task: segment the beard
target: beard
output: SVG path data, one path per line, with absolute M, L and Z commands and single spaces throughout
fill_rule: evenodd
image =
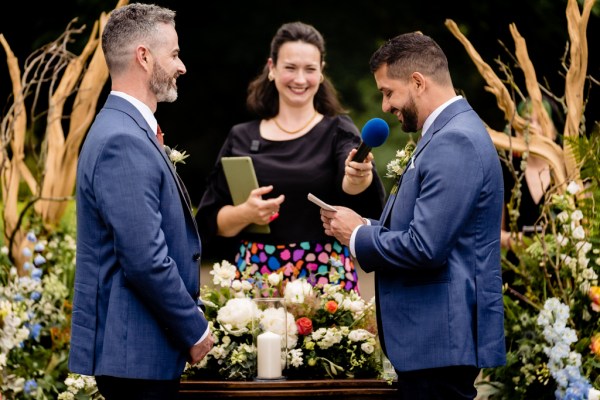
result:
M 170 75 L 155 61 L 152 75 L 149 83 L 150 89 L 156 96 L 158 102 L 174 102 L 178 96 L 176 84 L 174 83 L 177 76 L 174 77 Z
M 411 95 L 408 102 L 400 111 L 402 115 L 403 119 L 402 126 L 402 130 L 405 132 L 416 132 L 418 129 L 418 111 L 414 100 Z

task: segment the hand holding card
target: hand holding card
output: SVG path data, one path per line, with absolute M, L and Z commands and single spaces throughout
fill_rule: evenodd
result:
M 315 196 L 311 193 L 310 192 L 307 196 L 308 200 L 314 203 L 323 209 L 330 211 L 336 211 L 338 210 L 334 207 L 324 202 L 320 199 Z

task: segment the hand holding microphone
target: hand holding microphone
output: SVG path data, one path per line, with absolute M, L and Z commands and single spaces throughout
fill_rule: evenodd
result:
M 389 127 L 386 121 L 380 118 L 372 118 L 364 126 L 361 133 L 362 141 L 358 148 L 356 153 L 351 161 L 362 162 L 366 158 L 373 147 L 377 147 L 383 144 L 386 140 L 389 134 Z
M 373 179 L 372 166 L 370 152 L 371 148 L 379 146 L 384 143 L 389 134 L 389 126 L 383 119 L 375 118 L 368 121 L 363 128 L 361 136 L 363 140 L 357 149 L 351 151 L 346 161 L 345 175 L 342 186 L 344 191 L 349 194 L 355 195 L 360 193 L 370 186 Z

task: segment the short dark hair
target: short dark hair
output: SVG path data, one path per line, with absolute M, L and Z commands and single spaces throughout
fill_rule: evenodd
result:
M 430 77 L 439 84 L 451 84 L 448 62 L 446 57 L 443 51 L 437 43 L 430 37 L 425 35 L 420 32 L 412 32 L 399 35 L 385 42 L 372 56 L 369 63 L 371 72 L 375 72 L 384 65 L 388 65 L 388 75 L 392 78 L 403 80 L 408 80 L 413 72 L 419 72 L 426 76 Z
M 247 106 L 250 111 L 265 119 L 271 118 L 277 115 L 279 111 L 279 96 L 275 84 L 268 79 L 269 68 L 266 64 L 262 71 L 248 86 Z M 313 45 L 319 50 L 322 64 L 325 59 L 325 41 L 319 31 L 311 25 L 301 22 L 290 22 L 282 25 L 277 31 L 271 42 L 269 58 L 270 57 L 276 65 L 281 46 L 288 42 L 302 42 Z M 325 115 L 332 116 L 346 112 L 339 101 L 337 92 L 330 81 L 325 77 L 316 94 L 314 100 L 315 109 Z

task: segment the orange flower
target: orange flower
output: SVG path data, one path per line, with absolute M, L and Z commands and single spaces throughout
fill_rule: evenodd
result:
M 600 356 L 600 333 L 596 333 L 591 339 L 590 348 L 592 352 L 593 353 L 597 356 Z
M 336 312 L 338 308 L 338 305 L 336 301 L 330 300 L 325 305 L 325 307 L 326 311 L 332 314 Z
M 594 311 L 599 312 L 600 312 L 600 287 L 598 286 L 592 286 L 589 291 L 589 297 L 592 301 L 591 307 Z

